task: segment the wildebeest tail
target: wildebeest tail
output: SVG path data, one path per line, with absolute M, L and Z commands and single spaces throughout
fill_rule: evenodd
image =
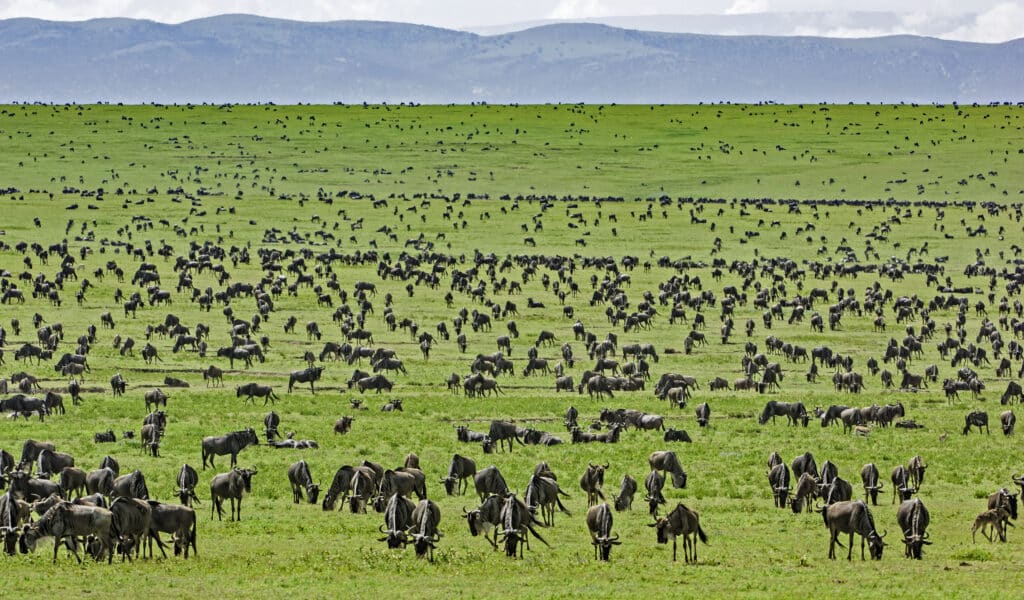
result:
M 560 499 L 559 499 L 556 494 L 556 500 L 558 508 L 564 513 L 571 516 L 571 512 L 563 505 Z
M 701 542 L 702 542 L 707 545 L 707 537 L 705 533 L 698 523 L 697 529 L 697 533 Z
M 534 528 L 532 524 L 525 524 L 530 533 L 532 533 L 536 538 L 547 546 L 550 547 L 550 546 L 542 536 L 540 536 Z

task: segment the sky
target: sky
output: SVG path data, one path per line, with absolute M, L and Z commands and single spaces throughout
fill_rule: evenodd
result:
M 830 19 L 809 19 L 806 26 L 793 28 L 791 18 L 783 30 L 763 32 L 775 35 L 824 35 L 834 37 L 867 37 L 892 34 L 916 34 L 976 42 L 1000 42 L 1024 37 L 1024 0 L 831 0 L 504 0 L 497 2 L 489 0 L 13 0 L 0 0 L 0 19 L 27 17 L 66 21 L 106 17 L 126 17 L 173 23 L 222 14 L 240 13 L 308 21 L 325 21 L 359 19 L 408 22 L 454 29 L 474 29 L 551 19 L 579 19 L 626 16 L 681 15 L 748 15 L 756 13 L 834 13 L 840 15 Z M 875 11 L 891 13 L 889 17 L 869 26 L 844 26 L 841 14 L 854 11 Z

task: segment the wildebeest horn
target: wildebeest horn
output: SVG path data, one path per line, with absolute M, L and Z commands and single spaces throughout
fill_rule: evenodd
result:
M 382 533 L 387 533 L 387 532 L 384 528 L 384 524 L 380 524 L 382 525 L 379 525 L 379 531 Z
M 887 530 L 886 530 L 878 537 L 883 538 L 887 535 Z
M 588 463 L 589 467 L 592 468 L 596 468 L 594 464 L 592 463 Z
M 606 469 L 610 468 L 610 463 L 606 462 L 604 466 L 605 470 Z
M 462 508 L 463 513 L 468 516 L 469 512 L 464 505 Z

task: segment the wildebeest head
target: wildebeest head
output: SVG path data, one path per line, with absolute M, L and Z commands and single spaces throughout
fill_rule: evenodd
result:
M 903 542 L 907 548 L 907 555 L 912 558 L 917 559 L 921 559 L 923 554 L 923 545 L 929 545 L 933 542 L 927 540 L 929 536 L 928 532 L 918 535 L 912 535 L 909 530 L 904 532 Z
M 600 551 L 600 559 L 603 561 L 608 561 L 610 556 L 610 550 L 613 545 L 620 545 L 619 536 L 620 535 L 616 534 L 613 536 L 603 536 L 595 538 L 592 542 L 592 544 L 598 547 Z
M 404 547 L 409 541 L 408 534 L 403 530 L 386 530 L 383 524 L 378 528 L 385 536 L 377 539 L 380 541 L 386 541 L 389 548 L 395 549 L 393 548 Z
M 883 538 L 884 538 L 887 533 L 878 534 L 877 531 L 872 530 L 870 534 L 867 536 L 867 540 L 871 557 L 874 560 L 881 560 L 885 545 Z
M 652 527 L 656 529 L 657 544 L 666 544 L 668 541 L 668 535 L 669 519 L 665 516 L 660 518 L 656 518 L 655 522 L 647 526 Z

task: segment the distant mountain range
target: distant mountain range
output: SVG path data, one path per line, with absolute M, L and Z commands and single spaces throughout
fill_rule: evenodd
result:
M 288 103 L 374 102 L 467 103 L 472 101 L 533 103 L 554 102 L 681 103 L 730 101 L 827 102 L 979 102 L 1024 100 L 1024 38 L 1000 44 L 978 44 L 909 36 L 856 39 L 805 37 L 721 36 L 631 30 L 596 24 L 554 24 L 490 36 L 409 24 L 359 21 L 309 23 L 240 15 L 226 15 L 173 25 L 117 18 L 65 23 L 17 18 L 0 22 L 0 101 L 91 102 L 265 102 Z

